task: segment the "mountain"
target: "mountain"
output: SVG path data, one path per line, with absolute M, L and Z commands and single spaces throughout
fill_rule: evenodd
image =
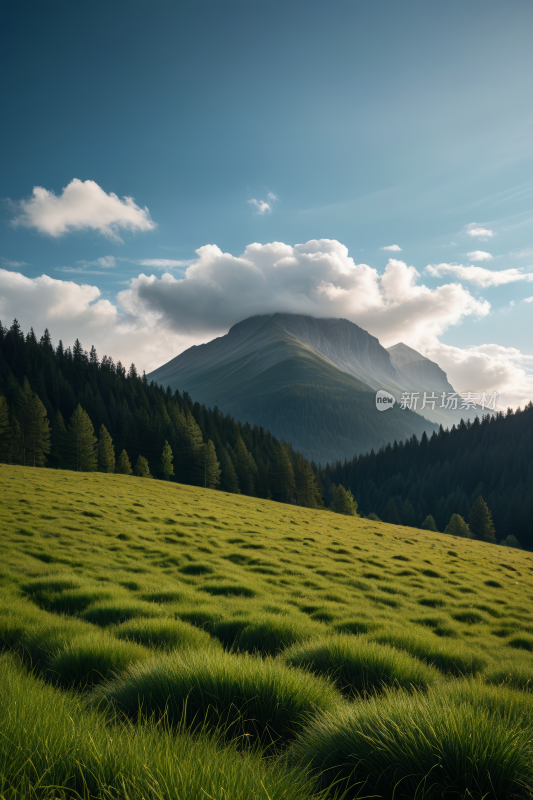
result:
M 437 364 L 403 343 L 387 348 L 392 363 L 401 375 L 405 386 L 415 386 L 417 391 L 454 392 L 452 385 L 448 381 L 446 373 Z
M 377 449 L 388 442 L 432 431 L 436 425 L 408 410 L 402 410 L 396 405 L 385 413 L 376 411 L 375 391 L 383 388 L 399 397 L 405 386 L 406 377 L 393 363 L 390 355 L 377 339 L 355 324 L 343 319 L 317 319 L 302 315 L 274 314 L 249 318 L 233 326 L 227 334 L 203 345 L 192 347 L 148 375 L 148 379 L 192 395 L 207 406 L 215 406 L 239 419 L 268 428 L 273 434 L 290 442 L 307 458 L 324 463 L 352 457 L 356 453 Z

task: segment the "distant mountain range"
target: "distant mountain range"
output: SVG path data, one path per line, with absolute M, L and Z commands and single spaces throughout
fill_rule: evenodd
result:
M 385 350 L 376 337 L 346 319 L 318 319 L 304 315 L 274 314 L 249 318 L 233 326 L 227 334 L 208 343 L 190 348 L 148 375 L 149 379 L 182 392 L 187 391 L 195 400 L 233 415 L 237 419 L 268 428 L 275 435 L 288 441 L 306 457 L 322 464 L 376 449 L 394 439 L 402 440 L 426 431 L 429 435 L 440 422 L 446 427 L 460 420 L 461 412 L 426 408 L 423 415 L 396 405 L 381 414 L 376 409 L 375 392 L 382 388 L 399 400 L 403 392 L 454 392 L 445 374 L 438 365 L 402 343 Z

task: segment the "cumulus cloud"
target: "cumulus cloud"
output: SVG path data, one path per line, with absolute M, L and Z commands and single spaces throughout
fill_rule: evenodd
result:
M 476 262 L 485 261 L 489 261 L 493 259 L 493 257 L 490 253 L 483 251 L 478 250 L 467 253 L 468 258 L 472 261 Z
M 533 281 L 533 273 L 524 273 L 520 268 L 511 268 L 506 270 L 494 271 L 482 267 L 466 266 L 454 264 L 442 263 L 435 265 L 428 265 L 425 270 L 433 276 L 438 277 L 448 274 L 454 275 L 460 279 L 484 287 L 498 286 L 519 281 Z
M 523 406 L 533 398 L 533 356 L 524 354 L 517 349 L 491 344 L 462 348 L 445 345 L 440 342 L 433 342 L 424 349 L 424 355 L 437 362 L 446 373 L 456 391 L 498 392 L 497 408 L 505 409 L 509 406 Z
M 101 356 L 105 353 L 148 372 L 194 344 L 199 344 L 226 333 L 231 326 L 249 315 L 281 312 L 347 318 L 379 338 L 384 347 L 402 341 L 441 364 L 457 391 L 500 390 L 507 402 L 515 404 L 533 396 L 531 359 L 510 348 L 499 348 L 495 345 L 461 349 L 441 344 L 441 334 L 467 317 L 483 317 L 490 312 L 490 303 L 475 297 L 457 281 L 430 289 L 414 267 L 391 257 L 382 275 L 366 264 L 357 264 L 339 241 L 323 239 L 292 246 L 279 242 L 251 244 L 237 257 L 209 244 L 198 249 L 197 256 L 182 276 L 140 274 L 119 294 L 115 305 L 102 297 L 97 287 L 43 277 L 31 280 L 17 273 L 0 270 L 0 317 L 6 324 L 16 315 L 26 331 L 32 324 L 38 333 L 48 326 L 56 342 L 60 337 L 69 344 L 78 336 L 87 349 L 93 342 Z
M 526 298 L 524 298 L 523 302 L 525 302 L 529 303 L 533 302 L 533 295 L 532 297 Z
M 32 279 L 11 271 L 0 269 L 0 319 L 4 325 L 9 325 L 16 316 L 24 332 L 28 332 L 32 325 L 38 337 L 48 327 L 55 345 L 61 338 L 65 345 L 72 345 L 77 336 L 87 351 L 93 343 L 101 357 L 106 354 L 128 365 L 133 362 L 148 371 L 194 343 L 191 339 L 180 335 L 161 326 L 153 325 L 151 319 L 133 318 L 122 312 L 117 305 L 102 297 L 98 287 L 87 284 L 78 285 L 72 281 L 54 279 L 45 275 Z
M 64 331 L 61 335 L 68 338 L 70 333 L 75 336 L 76 324 L 95 328 L 117 323 L 118 309 L 108 300 L 100 299 L 100 290 L 96 287 L 85 284 L 79 285 L 71 281 L 57 280 L 45 275 L 32 279 L 26 277 L 19 273 L 0 269 L 0 318 L 5 322 L 16 316 L 26 321 L 36 329 L 53 326 L 56 320 L 60 320 Z
M 419 272 L 401 261 L 390 259 L 382 276 L 368 265 L 355 263 L 345 246 L 337 241 L 323 239 L 292 246 L 279 242 L 249 245 L 240 256 L 224 253 L 215 244 L 198 248 L 196 260 L 180 278 L 166 273 L 160 277 L 141 274 L 119 296 L 120 305 L 133 317 L 150 316 L 177 332 L 203 335 L 204 339 L 222 333 L 245 316 L 280 312 L 306 314 L 321 317 L 346 317 L 390 344 L 403 337 L 415 343 L 431 332 L 435 337 L 467 315 L 482 316 L 489 312 L 490 304 L 475 298 L 462 286 L 452 284 L 431 289 L 418 283 Z
M 401 252 L 402 248 L 397 245 L 398 244 L 393 244 L 393 245 L 381 247 L 380 250 L 394 252 Z
M 275 202 L 279 201 L 279 199 L 273 192 L 267 192 L 267 200 L 257 199 L 254 198 L 246 201 L 255 208 L 255 214 L 264 215 L 272 212 L 273 206 Z
M 466 234 L 473 238 L 479 238 L 485 240 L 494 236 L 494 232 L 490 229 L 485 228 L 474 222 L 466 225 Z
M 156 225 L 151 218 L 148 208 L 143 209 L 136 205 L 132 197 L 127 196 L 122 199 L 112 192 L 108 194 L 94 181 L 88 180 L 84 182 L 74 178 L 62 191 L 60 196 L 42 187 L 34 187 L 31 199 L 19 201 L 18 207 L 20 213 L 12 220 L 12 225 L 34 228 L 40 232 L 57 238 L 69 232 L 79 230 L 94 230 L 116 242 L 123 242 L 118 233 L 120 229 L 144 232 L 154 230 Z

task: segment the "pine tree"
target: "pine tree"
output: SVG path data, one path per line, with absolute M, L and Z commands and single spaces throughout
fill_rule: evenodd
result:
M 239 483 L 236 471 L 227 449 L 222 445 L 220 449 L 221 481 L 220 487 L 224 492 L 240 494 Z
M 94 429 L 91 420 L 79 403 L 70 419 L 68 429 L 71 463 L 76 471 L 92 472 L 97 470 L 97 440 L 94 434 Z
M 434 519 L 432 515 L 428 515 L 424 520 L 421 525 L 421 529 L 430 531 L 437 532 L 437 527 Z
M 115 453 L 112 438 L 104 424 L 102 423 L 100 427 L 98 446 L 98 470 L 105 473 L 114 473 L 115 469 Z
M 357 516 L 357 505 L 350 490 L 347 491 L 340 483 L 336 489 L 334 500 L 331 507 L 334 512 L 350 516 Z
M 130 461 L 127 454 L 126 450 L 123 449 L 119 457 L 116 467 L 116 473 L 118 474 L 131 475 L 133 470 L 132 469 Z
M 500 542 L 500 545 L 518 549 L 522 549 L 519 540 L 513 534 L 509 534 L 507 537 Z
M 24 380 L 22 406 L 20 412 L 20 419 L 23 447 L 23 464 L 36 467 L 45 466 L 46 456 L 50 451 L 50 428 L 45 407 L 36 393 L 32 391 L 29 382 L 25 376 Z
M 402 523 L 396 504 L 394 498 L 391 497 L 387 502 L 383 511 L 383 517 L 384 521 L 393 524 L 397 525 L 401 525 Z
M 52 445 L 50 458 L 55 467 L 59 469 L 67 469 L 69 466 L 69 457 L 70 453 L 69 442 L 69 435 L 66 428 L 63 416 L 58 409 L 54 418 L 52 426 Z
M 179 458 L 178 465 L 180 476 L 188 483 L 200 483 L 203 485 L 204 480 L 203 457 L 203 438 L 201 430 L 188 408 L 175 415 L 178 442 L 177 453 Z
M 139 477 L 146 478 L 152 477 L 149 469 L 149 465 L 147 460 L 143 455 L 139 455 L 136 463 L 135 470 L 135 475 Z
M 470 530 L 468 525 L 465 521 L 463 517 L 458 514 L 452 514 L 450 521 L 444 530 L 445 534 L 468 538 L 470 534 Z
M 295 487 L 295 495 L 297 504 L 303 506 L 311 508 L 315 508 L 323 505 L 322 497 L 312 469 L 310 465 L 303 457 L 300 453 L 296 454 L 294 473 Z
M 239 434 L 233 450 L 234 456 L 234 464 L 242 493 L 251 496 L 255 496 L 255 492 L 253 476 L 255 464 L 251 465 L 248 451 L 240 434 Z
M 167 440 L 165 440 L 160 468 L 161 472 L 165 475 L 168 481 L 171 475 L 174 475 L 173 463 L 173 455 L 172 450 Z
M 11 438 L 12 432 L 9 415 L 9 409 L 5 397 L 0 394 L 0 462 L 9 463 L 9 459 L 11 447 Z
M 204 447 L 204 487 L 214 489 L 218 487 L 220 483 L 220 478 L 221 472 L 219 463 L 213 441 L 209 440 Z
M 23 435 L 21 427 L 16 416 L 12 413 L 10 416 L 11 438 L 10 436 L 8 463 L 11 464 L 23 464 L 24 460 Z
M 296 490 L 295 483 L 294 472 L 289 455 L 287 446 L 282 444 L 279 449 L 276 460 L 270 471 L 269 482 L 274 498 L 283 502 L 289 503 L 294 496 Z
M 474 537 L 492 543 L 496 543 L 495 530 L 492 519 L 492 515 L 481 495 L 479 495 L 471 508 L 469 515 L 469 527 Z

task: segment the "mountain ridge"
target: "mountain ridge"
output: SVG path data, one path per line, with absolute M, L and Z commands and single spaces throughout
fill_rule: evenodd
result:
M 334 461 L 384 445 L 396 438 L 401 439 L 432 431 L 436 425 L 411 411 L 394 407 L 384 415 L 376 411 L 375 390 L 384 387 L 398 395 L 403 391 L 405 380 L 378 339 L 347 319 L 318 319 L 304 315 L 273 314 L 252 317 L 235 324 L 226 335 L 189 349 L 149 374 L 148 378 L 190 394 L 206 405 L 216 406 L 238 418 L 268 428 L 274 434 L 290 442 L 308 458 L 317 461 Z

